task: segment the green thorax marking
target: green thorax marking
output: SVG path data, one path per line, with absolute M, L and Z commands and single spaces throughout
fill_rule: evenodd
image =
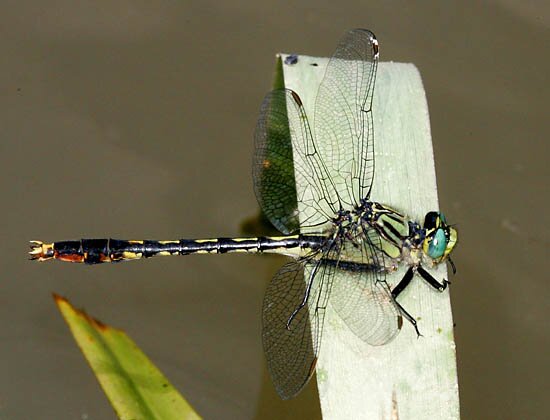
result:
M 377 231 L 380 236 L 382 251 L 388 256 L 393 259 L 398 259 L 401 255 L 402 249 L 404 245 L 404 241 L 410 237 L 409 219 L 391 207 L 375 202 L 371 202 L 361 215 L 362 219 L 367 221 L 369 225 Z

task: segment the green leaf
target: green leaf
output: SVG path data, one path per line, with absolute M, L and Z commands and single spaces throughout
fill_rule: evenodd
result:
M 54 298 L 58 307 L 73 335 L 119 418 L 128 419 L 200 419 L 200 417 L 157 368 L 128 336 L 123 331 L 104 324 L 72 306 L 65 298 L 54 294 Z

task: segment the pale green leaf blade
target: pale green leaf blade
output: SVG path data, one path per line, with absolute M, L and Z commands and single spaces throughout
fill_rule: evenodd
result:
M 379 347 L 370 346 L 353 334 L 329 304 L 326 312 L 322 343 L 317 368 L 317 380 L 323 419 L 341 419 L 422 418 L 454 420 L 460 418 L 455 345 L 449 293 L 433 293 L 417 278 L 400 298 L 400 302 L 410 313 L 415 315 L 423 337 L 418 338 L 413 328 L 406 324 L 397 338 L 390 343 Z M 398 209 L 417 221 L 423 220 L 426 212 L 438 209 L 435 167 L 431 139 L 428 106 L 420 74 L 412 64 L 379 62 L 373 104 L 376 168 L 371 199 Z M 299 55 L 296 64 L 283 66 L 285 87 L 298 92 L 308 116 L 314 115 L 316 96 L 328 62 L 328 58 Z M 402 278 L 407 267 L 403 265 L 398 271 L 387 276 L 386 279 L 392 288 Z M 444 264 L 432 269 L 437 278 L 448 278 Z M 298 196 L 302 195 L 304 186 L 297 183 Z M 287 54 L 280 54 L 284 64 Z

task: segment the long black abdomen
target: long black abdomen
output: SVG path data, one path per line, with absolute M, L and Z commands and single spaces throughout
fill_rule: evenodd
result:
M 97 239 L 83 239 L 75 241 L 64 241 L 45 244 L 39 241 L 31 241 L 31 259 L 43 260 L 56 259 L 63 261 L 93 264 L 124 261 L 159 256 L 199 254 L 240 252 L 253 253 L 269 252 L 284 254 L 294 253 L 298 255 L 299 249 L 306 249 L 311 250 L 320 248 L 326 239 L 321 236 L 310 236 L 295 235 L 291 236 L 246 238 L 185 239 L 170 241 L 139 240 Z

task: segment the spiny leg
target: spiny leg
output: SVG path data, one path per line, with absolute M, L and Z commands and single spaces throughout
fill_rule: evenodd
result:
M 391 292 L 394 299 L 409 285 L 414 275 L 413 267 L 411 266 L 407 271 L 404 276 L 401 280 L 394 288 Z
M 448 284 L 450 284 L 450 282 L 445 279 L 443 279 L 442 283 L 438 282 L 432 275 L 420 266 L 417 267 L 417 272 L 430 286 L 439 291 L 442 292 L 446 289 Z
M 316 273 L 319 267 L 320 262 L 318 262 L 310 273 L 308 281 L 303 298 L 301 302 L 294 310 L 287 321 L 286 326 L 287 330 L 290 330 L 290 325 L 293 320 L 300 310 L 306 305 L 309 298 L 314 279 Z
M 415 267 L 411 266 L 407 271 L 402 279 L 394 288 L 391 293 L 394 300 L 402 313 L 405 317 L 414 327 L 418 336 L 422 335 L 419 331 L 416 320 L 410 315 L 396 299 L 399 294 L 409 285 L 414 275 Z M 450 283 L 450 282 L 445 279 L 440 283 L 427 271 L 420 266 L 416 266 L 416 271 L 431 287 L 441 292 L 445 290 Z
M 399 294 L 409 285 L 414 275 L 414 271 L 412 265 L 407 271 L 404 276 L 401 280 L 394 288 L 391 292 L 394 301 L 403 315 L 414 327 L 418 337 L 423 336 L 419 331 L 416 320 L 412 317 L 396 299 Z
M 456 267 L 453 261 L 450 257 L 447 257 L 447 259 L 450 264 L 452 268 L 453 274 L 456 274 Z
M 404 316 L 413 326 L 414 327 L 417 334 L 417 338 L 421 336 L 423 336 L 419 331 L 416 320 L 415 320 L 411 314 L 407 312 L 401 304 L 394 299 L 394 301 L 398 307 L 400 311 Z

